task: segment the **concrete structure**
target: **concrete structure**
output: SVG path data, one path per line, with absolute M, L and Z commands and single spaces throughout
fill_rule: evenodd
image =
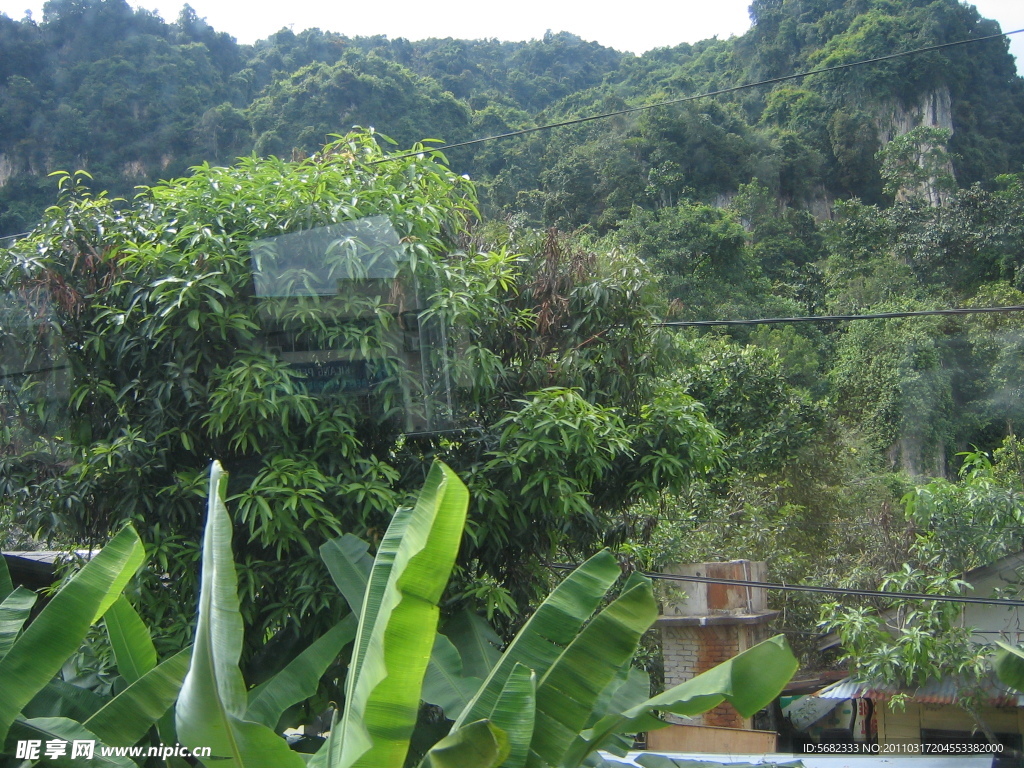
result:
M 768 623 L 778 612 L 767 610 L 767 591 L 763 588 L 736 584 L 672 581 L 663 601 L 663 613 L 655 623 L 661 629 L 666 687 L 673 687 L 706 671 L 769 637 Z M 721 563 L 706 563 L 671 566 L 665 569 L 666 574 L 750 582 L 766 582 L 766 563 L 738 560 Z M 726 702 L 708 712 L 689 720 L 669 717 L 676 722 L 697 725 L 749 729 L 753 726 L 749 718 L 743 718 Z

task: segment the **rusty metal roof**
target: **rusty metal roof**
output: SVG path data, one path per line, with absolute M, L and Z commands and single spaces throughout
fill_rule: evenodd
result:
M 960 683 L 952 676 L 940 680 L 931 679 L 918 688 L 903 688 L 890 684 L 857 682 L 850 678 L 839 681 L 822 689 L 813 695 L 820 698 L 837 699 L 866 698 L 876 701 L 888 701 L 901 692 L 917 702 L 935 704 L 954 704 L 959 700 Z M 982 682 L 983 703 L 988 706 L 1003 707 L 1024 707 L 1024 697 L 1001 683 L 993 676 Z

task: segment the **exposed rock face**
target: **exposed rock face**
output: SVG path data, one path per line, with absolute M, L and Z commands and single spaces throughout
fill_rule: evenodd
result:
M 141 179 L 146 177 L 146 168 L 144 164 L 141 160 L 125 162 L 122 171 L 122 175 L 127 179 Z
M 952 118 L 952 100 L 948 88 L 943 87 L 924 95 L 919 103 L 910 107 L 897 103 L 892 105 L 888 114 L 882 114 L 878 121 L 880 142 L 883 145 L 917 127 L 922 126 L 944 129 L 952 132 L 954 128 Z
M 908 107 L 899 103 L 893 104 L 890 110 L 883 110 L 878 120 L 879 140 L 883 147 L 894 139 L 907 134 L 914 129 L 920 127 L 941 129 L 953 134 L 952 101 L 948 88 L 943 87 L 924 95 L 918 104 Z M 946 159 L 941 168 L 932 167 L 932 175 L 914 188 L 901 189 L 897 194 L 897 200 L 906 200 L 912 197 L 922 198 L 935 207 L 944 205 L 950 193 L 949 186 L 939 182 L 939 174 L 950 180 L 954 179 L 954 171 L 951 160 Z M 947 147 L 928 144 L 920 147 L 919 162 L 921 168 L 925 168 L 926 158 L 933 154 L 934 149 L 946 154 Z
M 0 187 L 5 186 L 9 180 L 14 176 L 14 166 L 7 154 L 0 154 Z

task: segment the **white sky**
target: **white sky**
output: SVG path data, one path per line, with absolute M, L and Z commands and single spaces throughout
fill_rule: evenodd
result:
M 376 2 L 316 0 L 191 0 L 190 5 L 217 30 L 230 33 L 241 43 L 251 43 L 287 26 L 298 32 L 311 26 L 352 36 L 381 34 L 415 40 L 432 37 L 497 38 L 504 40 L 528 40 L 542 37 L 546 30 L 567 31 L 621 51 L 641 53 L 652 48 L 741 34 L 749 28 L 748 0 L 637 0 L 633 2 L 564 0 L 519 0 L 513 3 L 483 2 L 479 0 L 449 0 L 443 3 L 413 3 L 403 0 Z M 1024 0 L 975 0 L 981 16 L 998 20 L 1004 32 L 1024 28 Z M 19 20 L 28 9 L 36 20 L 42 20 L 43 0 L 0 0 L 0 12 Z M 133 4 L 157 11 L 166 21 L 174 21 L 181 9 L 183 0 L 128 0 Z M 1024 61 L 1024 33 L 1011 38 L 1012 49 L 1019 61 Z

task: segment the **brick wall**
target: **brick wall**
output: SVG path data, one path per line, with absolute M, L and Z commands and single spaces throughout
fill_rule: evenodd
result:
M 702 626 L 666 626 L 662 628 L 662 645 L 666 688 L 675 686 L 730 659 L 761 640 L 766 631 L 761 625 L 726 624 Z M 749 729 L 750 725 L 729 703 L 724 703 L 701 715 L 690 719 L 669 717 L 674 722 Z

